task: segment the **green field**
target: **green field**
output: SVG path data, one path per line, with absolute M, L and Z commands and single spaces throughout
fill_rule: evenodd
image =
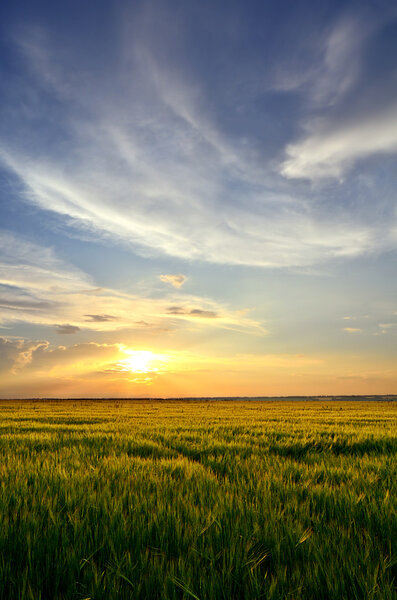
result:
M 0 599 L 35 600 L 206 599 L 366 600 L 397 598 L 395 543 L 397 539 L 396 496 L 397 402 L 314 401 L 0 401 Z

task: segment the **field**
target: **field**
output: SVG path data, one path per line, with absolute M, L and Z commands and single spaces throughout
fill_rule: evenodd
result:
M 369 600 L 397 598 L 395 543 L 397 539 L 396 496 L 397 402 L 312 401 L 0 401 L 0 599 L 21 600 L 207 599 Z

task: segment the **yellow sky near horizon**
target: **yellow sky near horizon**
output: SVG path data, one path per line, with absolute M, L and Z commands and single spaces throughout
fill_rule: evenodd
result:
M 363 360 L 362 356 L 283 354 L 237 354 L 228 356 L 206 355 L 195 352 L 152 350 L 145 348 L 134 349 L 123 344 L 100 344 L 91 343 L 53 349 L 43 346 L 22 352 L 22 360 L 15 362 L 14 369 L 3 375 L 2 397 L 161 397 L 250 396 L 392 394 L 396 388 L 397 380 L 393 361 Z

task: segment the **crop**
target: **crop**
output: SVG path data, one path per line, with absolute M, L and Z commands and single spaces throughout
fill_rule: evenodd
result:
M 396 562 L 394 545 L 397 539 L 396 496 L 397 403 L 393 402 L 313 401 L 108 401 L 0 401 L 0 599 L 22 600 L 219 599 L 357 600 L 396 599 Z

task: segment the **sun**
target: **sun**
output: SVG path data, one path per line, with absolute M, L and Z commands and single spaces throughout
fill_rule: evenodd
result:
M 122 360 L 117 363 L 120 371 L 134 373 L 153 373 L 158 372 L 160 367 L 164 361 L 164 357 L 147 350 L 132 350 L 124 349 L 123 352 L 128 355 L 128 358 Z

